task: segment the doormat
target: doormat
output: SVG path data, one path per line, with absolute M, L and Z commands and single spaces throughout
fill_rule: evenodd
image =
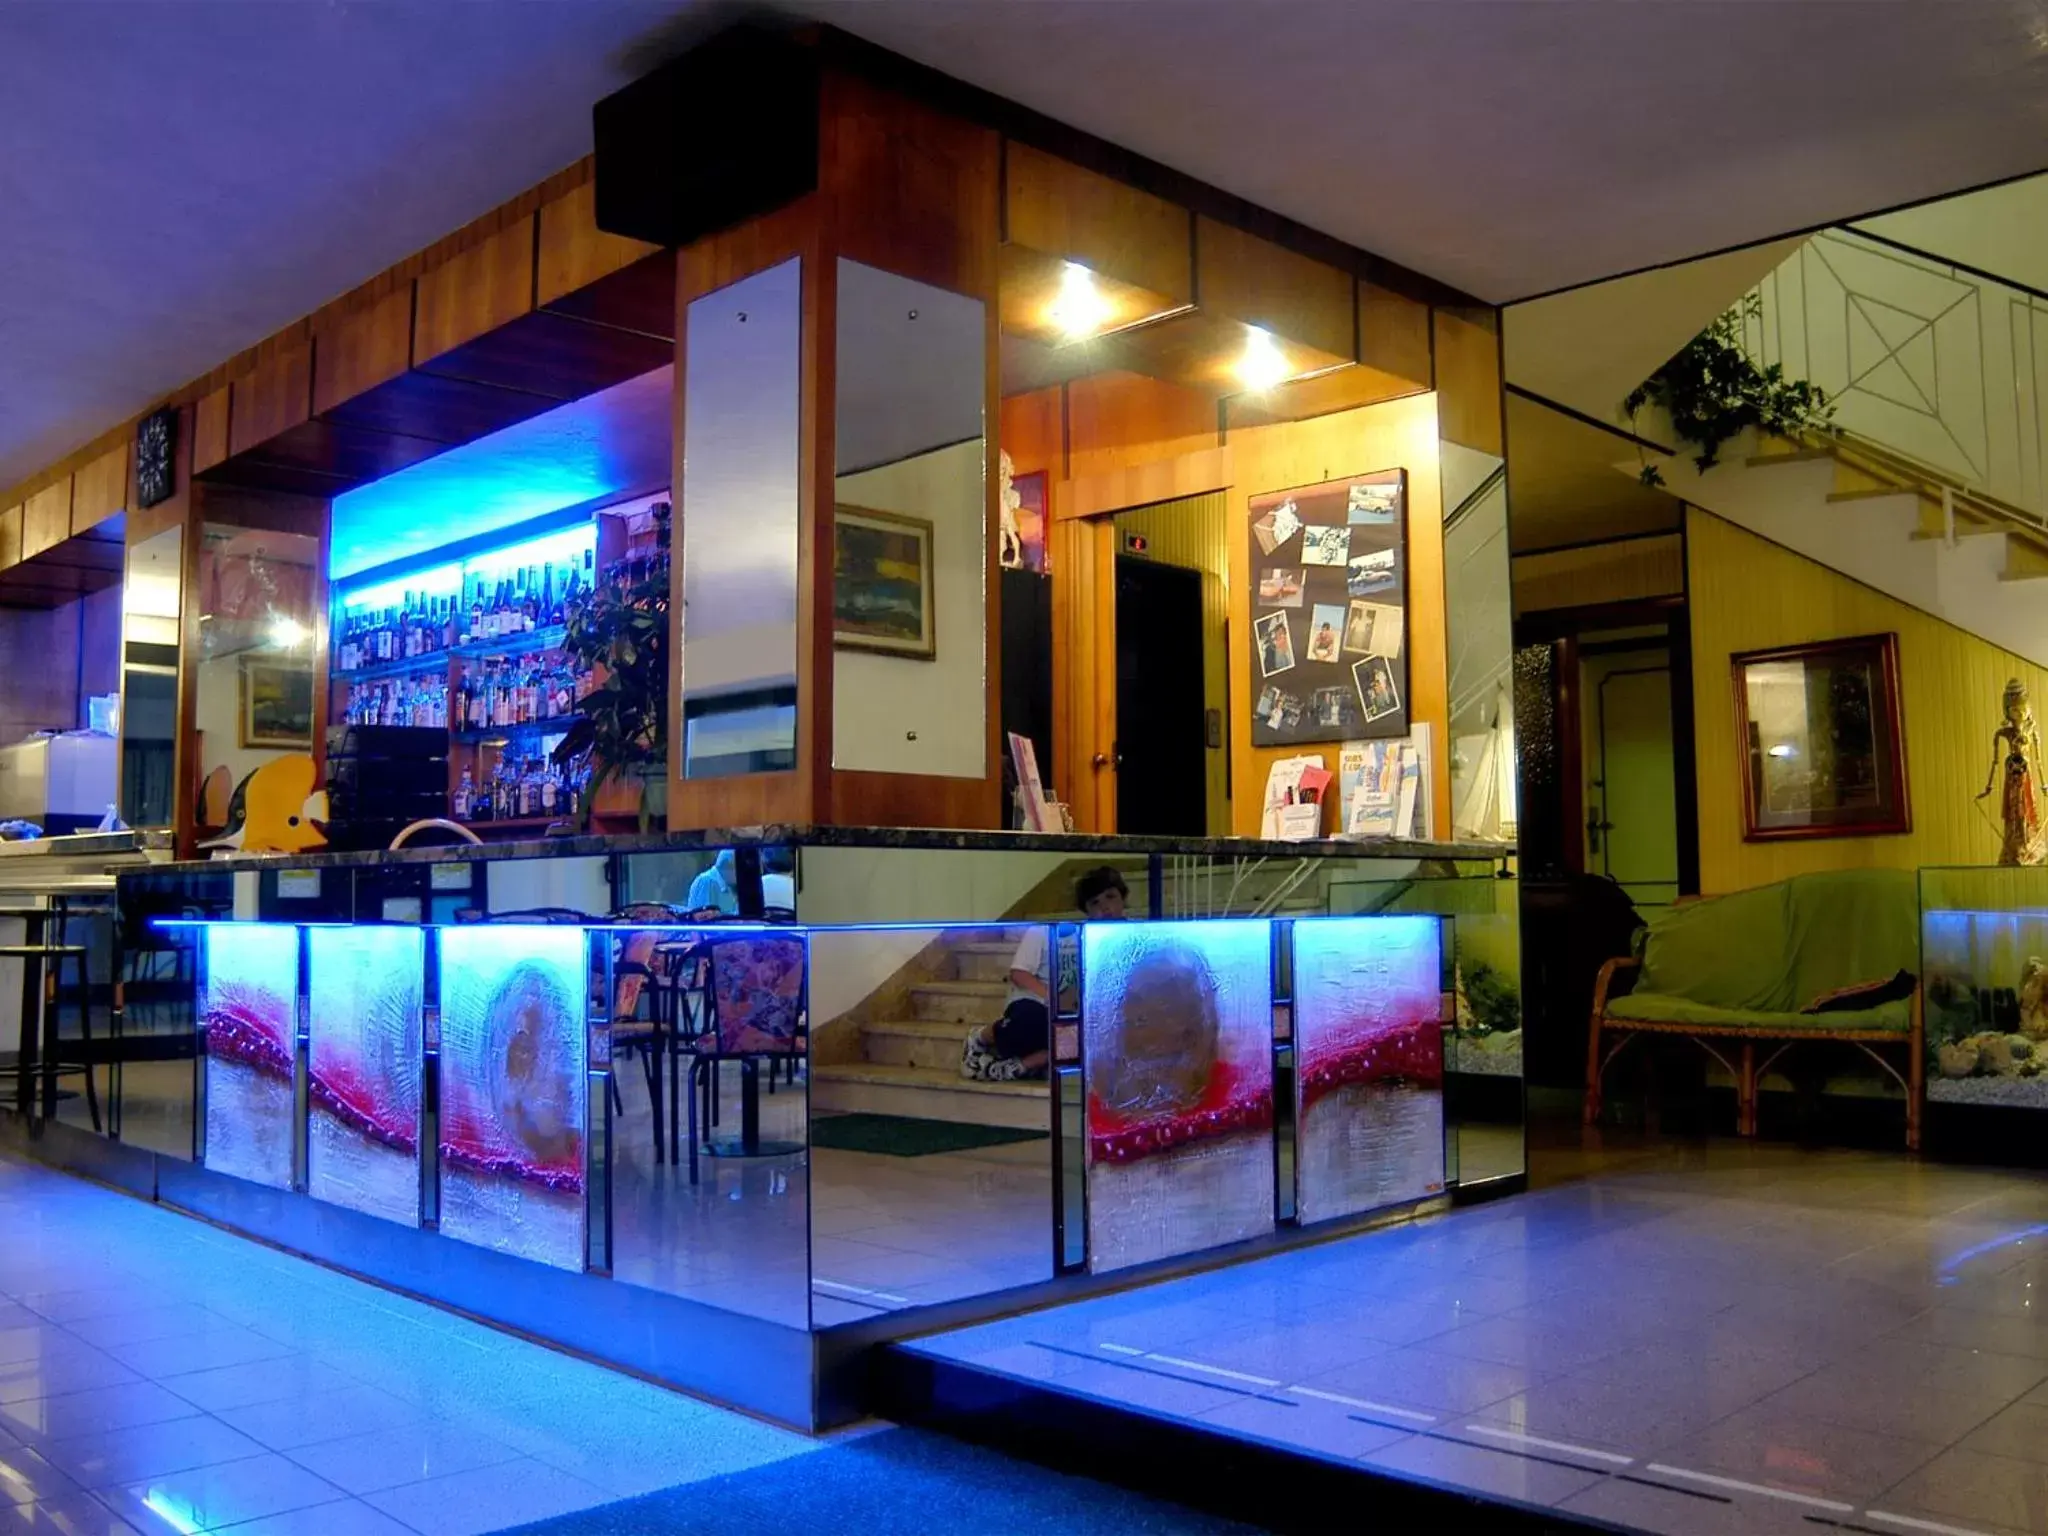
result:
M 809 1141 L 813 1147 L 903 1157 L 916 1157 L 1047 1139 L 1049 1134 L 1043 1131 L 858 1112 L 814 1118 Z

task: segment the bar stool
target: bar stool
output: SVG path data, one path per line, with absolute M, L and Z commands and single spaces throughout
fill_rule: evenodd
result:
M 37 1104 L 34 1085 L 40 1071 L 42 1119 L 55 1119 L 59 1077 L 82 1075 L 94 1132 L 103 1130 L 91 1056 L 90 993 L 87 965 L 88 946 L 47 942 L 48 923 L 55 918 L 60 936 L 67 914 L 60 903 L 48 908 L 0 908 L 0 917 L 20 918 L 25 924 L 24 943 L 0 945 L 0 958 L 17 958 L 23 962 L 20 1035 L 20 1048 L 14 1068 L 0 1068 L 0 1077 L 14 1076 L 17 1084 L 17 1110 L 28 1118 Z M 63 964 L 67 959 L 76 962 L 76 994 L 84 1059 L 79 1065 L 65 1066 L 60 1054 L 63 993 Z

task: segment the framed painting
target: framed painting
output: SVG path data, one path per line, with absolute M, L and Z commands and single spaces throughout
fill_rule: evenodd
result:
M 834 529 L 834 645 L 920 660 L 936 659 L 933 562 L 933 525 L 930 521 L 845 505 L 836 507 Z
M 295 664 L 252 657 L 244 658 L 241 674 L 240 748 L 310 748 L 313 734 L 313 678 L 310 668 L 302 661 Z
M 1731 658 L 1747 841 L 1899 834 L 1911 831 L 1895 632 L 1736 654 Z

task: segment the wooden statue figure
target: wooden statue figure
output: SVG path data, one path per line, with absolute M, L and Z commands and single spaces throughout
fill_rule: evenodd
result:
M 2003 772 L 2001 865 L 2038 865 L 2048 862 L 2048 835 L 2044 835 L 2039 782 L 2042 746 L 2025 685 L 2017 677 L 2007 683 L 2002 699 L 2003 722 L 1994 737 L 1994 761 L 1985 787 L 1977 799 L 1988 798 Z

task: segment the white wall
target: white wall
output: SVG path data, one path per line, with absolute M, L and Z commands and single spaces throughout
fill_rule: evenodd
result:
M 1759 285 L 1763 314 L 1748 325 L 1746 343 L 1753 356 L 1824 388 L 1836 401 L 1835 425 L 2039 515 L 2048 515 L 2048 302 L 1998 282 L 1955 271 L 1939 260 L 1904 253 L 1848 231 L 1828 230 L 1810 240 Z M 2002 238 L 2048 246 L 2048 209 L 2035 209 L 2026 227 Z M 1922 209 L 1921 219 L 1971 222 L 1975 211 Z M 1975 253 L 2010 268 L 2016 263 L 1989 249 Z M 1973 248 L 1959 236 L 1951 251 Z
M 210 773 L 217 766 L 227 766 L 232 790 L 244 777 L 258 768 L 281 757 L 311 752 L 311 743 L 295 749 L 253 749 L 240 747 L 241 677 L 242 652 L 201 662 L 197 668 L 196 725 L 201 734 L 202 775 Z M 258 653 L 261 660 L 282 660 L 280 656 Z
M 487 911 L 494 914 L 548 907 L 565 908 L 600 917 L 609 913 L 612 904 L 604 856 L 566 858 L 539 858 L 484 861 Z
M 823 1024 L 858 1004 L 943 932 L 948 922 L 970 917 L 994 922 L 1075 855 L 1049 853 L 965 850 L 808 848 L 803 851 L 799 914 L 805 924 L 930 922 L 930 928 L 846 933 L 818 932 L 811 937 L 810 1016 Z
M 987 616 L 983 442 L 978 438 L 837 480 L 836 495 L 840 504 L 926 519 L 933 525 L 935 659 L 930 661 L 851 650 L 836 650 L 834 671 L 834 767 L 845 769 L 978 778 L 984 774 L 986 751 L 985 633 Z
M 2020 285 L 2048 291 L 2048 175 L 2041 175 L 1881 216 L 1855 221 L 1850 227 L 1869 231 L 1950 261 L 1963 263 Z

